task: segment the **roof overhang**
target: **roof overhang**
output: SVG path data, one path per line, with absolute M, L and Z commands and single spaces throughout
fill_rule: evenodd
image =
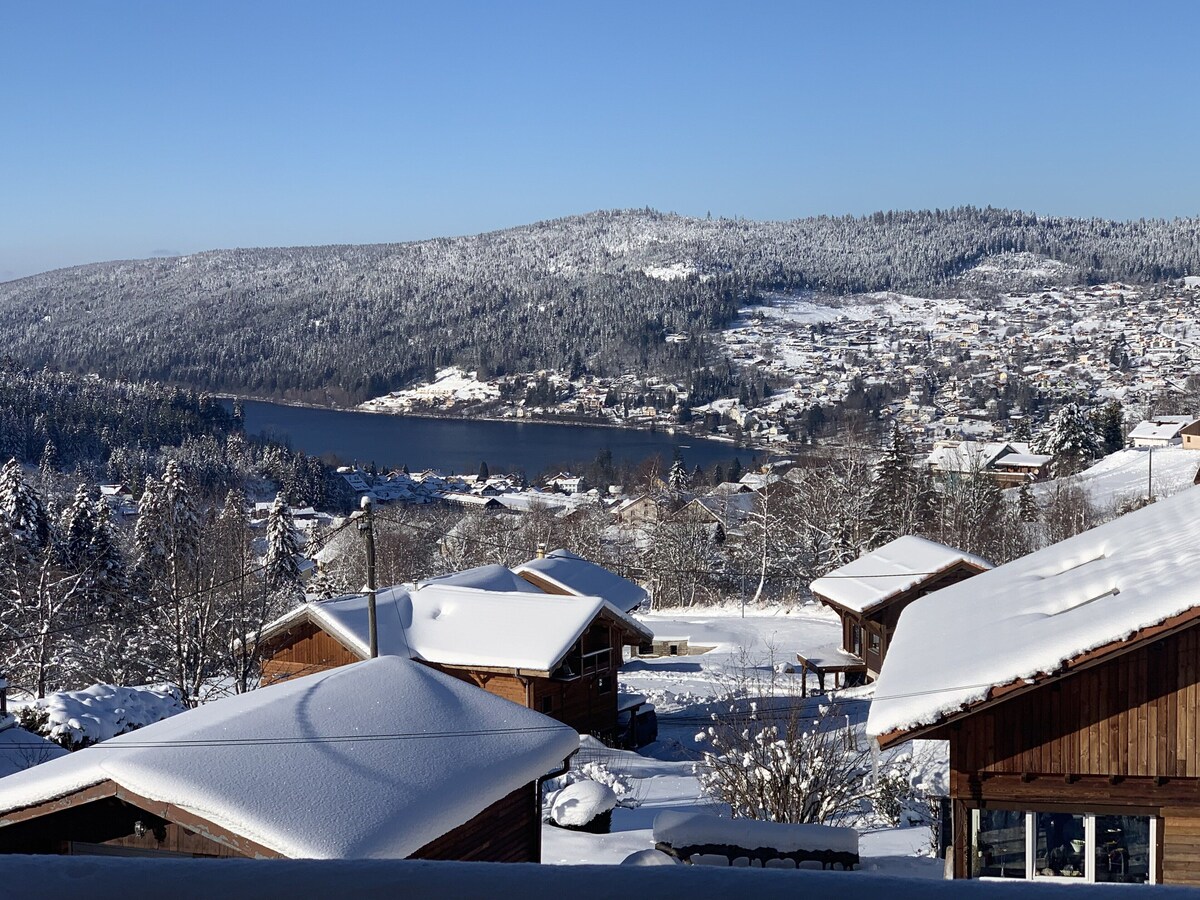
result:
M 943 729 L 1010 698 L 1025 694 L 1076 673 L 1098 666 L 1147 644 L 1185 630 L 1200 622 L 1200 605 L 1153 625 L 1147 626 L 1127 637 L 1081 653 L 1063 662 L 1058 669 L 1029 678 L 1016 679 L 990 688 L 986 696 L 942 717 L 938 721 L 908 729 L 898 729 L 875 736 L 880 748 L 885 749 L 917 738 L 939 738 Z
M 82 806 L 108 798 L 114 798 L 162 819 L 183 827 L 245 856 L 253 858 L 282 858 L 282 853 L 260 844 L 174 804 L 154 800 L 129 790 L 113 780 L 106 780 L 45 801 L 7 812 L 0 816 L 0 835 L 3 827 L 17 824 Z

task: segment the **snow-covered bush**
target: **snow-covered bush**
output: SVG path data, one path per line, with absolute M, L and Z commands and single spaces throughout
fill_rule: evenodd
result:
M 846 724 L 846 717 L 829 704 L 813 708 L 788 698 L 768 698 L 763 702 L 731 703 L 724 712 L 711 714 L 712 724 L 696 734 L 696 742 L 708 745 L 695 770 L 704 793 L 715 802 L 727 804 L 734 817 L 798 824 L 827 824 L 857 810 L 872 791 L 868 779 L 871 767 L 869 751 L 861 748 Z
M 22 728 L 52 740 L 69 750 L 76 750 L 156 722 L 187 710 L 180 691 L 171 686 L 123 687 L 98 683 L 83 690 L 59 692 L 33 701 L 16 713 Z
M 618 805 L 618 799 L 615 793 L 608 787 L 595 781 L 581 780 L 565 787 L 555 795 L 551 807 L 550 817 L 552 822 L 561 827 L 583 829 L 596 823 L 602 817 L 606 817 L 602 830 L 607 832 L 607 815 Z

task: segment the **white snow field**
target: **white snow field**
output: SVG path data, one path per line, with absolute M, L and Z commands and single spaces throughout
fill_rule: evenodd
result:
M 1160 499 L 1171 496 L 1192 485 L 1200 465 L 1200 452 L 1179 447 L 1156 449 L 1125 449 L 1105 457 L 1069 480 L 1083 488 L 1094 505 L 1102 511 L 1112 510 L 1124 502 L 1145 497 L 1152 485 L 1153 495 Z M 1044 497 L 1055 489 L 1056 481 L 1047 481 L 1032 485 L 1035 496 Z

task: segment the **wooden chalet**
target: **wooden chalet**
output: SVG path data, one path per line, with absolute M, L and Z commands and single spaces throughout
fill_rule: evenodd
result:
M 991 569 L 991 564 L 980 557 L 916 536 L 904 536 L 892 541 L 813 581 L 809 587 L 815 598 L 838 613 L 842 620 L 842 643 L 840 648 L 830 647 L 797 656 L 803 668 L 818 675 L 823 692 L 825 674 L 855 682 L 863 678 L 870 680 L 878 676 L 902 610 L 916 599 Z
M 920 600 L 904 612 L 876 688 L 867 728 L 884 749 L 918 736 L 949 742 L 954 877 L 1097 883 L 1155 883 L 1200 885 L 1200 599 L 1200 540 L 1194 526 L 1200 511 L 1200 489 L 1192 489 Z
M 379 653 L 407 657 L 560 721 L 581 732 L 612 742 L 618 734 L 617 672 L 623 660 L 623 648 L 651 640 L 651 632 L 601 597 L 550 596 L 510 574 L 525 590 L 489 590 L 436 579 L 413 588 L 393 587 L 378 593 L 377 606 Z M 332 600 L 302 604 L 263 630 L 264 685 L 352 663 L 369 657 L 366 596 L 353 595 Z
M 323 859 L 379 858 L 535 862 L 540 860 L 540 781 L 563 768 L 579 744 L 575 731 L 408 660 L 391 657 L 364 662 L 215 702 L 0 780 L 0 853 L 172 857 L 318 858 Z

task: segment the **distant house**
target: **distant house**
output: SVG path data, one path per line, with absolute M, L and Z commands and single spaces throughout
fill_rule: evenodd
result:
M 579 731 L 614 742 L 618 729 L 616 674 L 623 660 L 623 649 L 652 639 L 649 630 L 600 597 L 561 597 L 530 590 L 488 590 L 436 578 L 417 587 L 392 587 L 377 593 L 378 642 L 380 654 L 408 657 L 506 699 L 556 718 Z M 330 600 L 305 603 L 264 628 L 261 639 L 264 683 L 273 683 L 369 658 L 368 604 L 364 595 L 351 595 Z
M 623 501 L 613 509 L 613 515 L 617 522 L 628 525 L 640 525 L 648 523 L 654 523 L 666 518 L 669 512 L 668 504 L 661 498 L 647 494 L 643 494 Z
M 555 476 L 547 480 L 546 485 L 565 494 L 576 494 L 586 491 L 586 480 L 581 476 L 575 476 L 568 473 L 560 472 Z
M 991 563 L 977 556 L 916 536 L 902 536 L 811 582 L 810 589 L 815 598 L 838 613 L 842 620 L 841 654 L 852 658 L 848 660 L 836 653 L 823 653 L 828 660 L 835 660 L 840 672 L 847 674 L 864 673 L 868 679 L 875 679 L 880 672 L 901 613 L 913 600 L 991 569 Z M 821 677 L 821 661 L 803 658 L 799 659 Z M 851 665 L 856 658 L 858 666 Z
M 985 474 L 1003 488 L 1014 487 L 1026 482 L 1043 480 L 1049 476 L 1052 456 L 1032 453 L 1029 444 L 1021 442 L 983 442 L 964 440 L 938 441 L 926 461 L 933 475 L 945 478 Z
M 1180 431 L 1181 442 L 1184 449 L 1195 450 L 1200 450 L 1200 419 L 1183 427 Z
M 949 741 L 955 877 L 1200 885 L 1200 594 L 1200 539 L 1193 525 L 1200 516 L 1200 489 L 1193 488 L 914 602 L 901 617 L 869 711 L 868 730 L 885 749 L 918 736 Z
M 513 570 L 515 574 L 548 594 L 601 597 L 623 612 L 630 613 L 648 600 L 648 592 L 634 582 L 564 549 L 557 549 L 541 557 L 516 566 Z
M 1172 415 L 1155 417 L 1141 422 L 1132 429 L 1128 436 L 1131 446 L 1138 448 L 1158 448 L 1179 445 L 1184 442 L 1181 432 L 1189 426 L 1200 426 L 1200 421 L 1193 416 L 1182 416 Z
M 0 780 L 0 853 L 218 857 L 399 858 L 535 862 L 540 861 L 540 778 L 557 769 L 579 748 L 575 731 L 409 660 L 391 657 L 367 661 L 215 702 Z

